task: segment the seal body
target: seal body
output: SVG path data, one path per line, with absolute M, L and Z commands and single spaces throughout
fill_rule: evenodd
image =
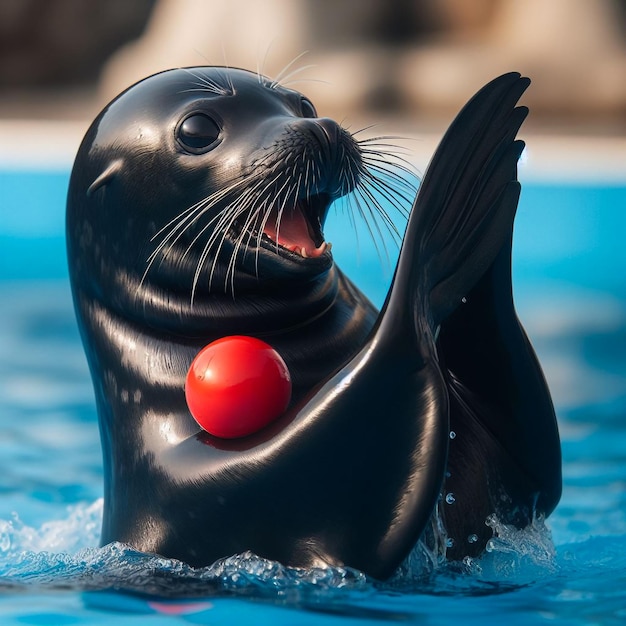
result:
M 381 579 L 392 574 L 422 534 L 443 491 L 455 490 L 456 504 L 444 517 L 449 535 L 458 538 L 450 552 L 454 558 L 482 550 L 489 535 L 483 521 L 491 512 L 521 526 L 553 509 L 560 494 L 560 455 L 554 412 L 540 368 L 514 312 L 510 280 L 511 231 L 519 192 L 515 166 L 523 144 L 514 137 L 527 111 L 514 105 L 529 82 L 512 73 L 489 84 L 463 110 L 446 135 L 425 176 L 411 212 L 394 279 L 380 313 L 334 263 L 322 230 L 330 203 L 349 192 L 370 199 L 372 188 L 391 193 L 380 175 L 379 157 L 330 119 L 320 118 L 306 97 L 244 70 L 199 67 L 165 72 L 141 81 L 114 100 L 93 123 L 81 145 L 71 177 L 67 215 L 68 256 L 75 307 L 95 387 L 104 457 L 105 501 L 102 542 L 117 541 L 200 566 L 245 550 L 295 566 L 330 564 L 353 566 Z M 194 356 L 207 344 L 226 335 L 247 335 L 268 341 L 287 363 L 293 382 L 292 402 L 283 416 L 258 433 L 237 440 L 220 440 L 200 431 L 185 404 L 184 379 Z

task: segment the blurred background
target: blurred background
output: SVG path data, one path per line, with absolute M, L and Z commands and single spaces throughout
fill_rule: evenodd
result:
M 533 110 L 526 128 L 539 133 L 615 137 L 626 136 L 626 3 L 621 0 L 320 0 L 66 0 L 0 0 L 0 119 L 78 121 L 77 134 L 115 94 L 148 74 L 171 67 L 208 64 L 226 64 L 260 71 L 274 78 L 293 61 L 290 85 L 306 93 L 316 104 L 320 113 L 356 124 L 385 121 L 385 127 L 399 128 L 406 133 L 440 133 L 464 101 L 488 80 L 505 71 L 517 70 L 531 77 L 534 83 L 524 100 Z M 0 138 L 5 145 L 17 139 L 4 124 Z M 13 124 L 18 142 L 29 127 Z M 74 132 L 67 125 L 60 134 Z

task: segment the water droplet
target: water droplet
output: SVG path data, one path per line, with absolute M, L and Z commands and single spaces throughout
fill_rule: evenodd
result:
M 496 545 L 494 541 L 491 538 L 487 543 L 485 548 L 487 552 L 492 552 L 496 549 Z
M 466 297 L 462 297 L 462 299 L 461 300 L 463 304 L 467 303 L 467 299 Z
M 450 492 L 445 496 L 445 500 L 447 504 L 451 504 L 455 503 L 456 499 L 453 493 Z
M 447 478 L 450 478 L 451 476 L 451 474 L 448 470 L 445 474 L 446 479 Z
M 478 540 L 478 536 L 475 534 L 470 534 L 467 539 L 469 543 L 476 543 Z
M 452 537 L 446 539 L 446 547 L 450 548 L 454 547 L 455 543 L 455 541 Z

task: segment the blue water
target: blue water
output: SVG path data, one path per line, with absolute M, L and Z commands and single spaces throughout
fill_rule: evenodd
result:
M 620 624 L 626 622 L 626 245 L 626 186 L 525 184 L 516 226 L 514 264 L 517 307 L 542 361 L 556 403 L 563 443 L 565 488 L 560 506 L 550 518 L 521 533 L 493 522 L 497 535 L 488 554 L 479 560 L 451 566 L 432 561 L 418 549 L 394 579 L 383 586 L 350 569 L 295 571 L 250 555 L 238 555 L 203 570 L 193 570 L 178 562 L 142 555 L 119 545 L 97 548 L 101 512 L 102 464 L 91 384 L 74 322 L 64 258 L 63 213 L 68 174 L 0 173 L 0 624 L 108 624 L 118 618 L 123 624 L 242 624 L 269 625 L 417 623 L 422 624 Z M 362 230 L 357 251 L 352 227 L 340 215 L 330 223 L 327 235 L 339 264 L 380 305 L 391 275 L 391 264 L 381 263 Z

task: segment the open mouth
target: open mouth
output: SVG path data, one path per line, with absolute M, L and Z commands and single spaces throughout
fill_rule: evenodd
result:
M 286 206 L 281 210 L 277 207 L 273 207 L 263 224 L 259 225 L 262 231 L 261 245 L 276 252 L 277 247 L 292 254 L 305 259 L 313 259 L 318 258 L 330 251 L 332 244 L 325 241 L 321 225 L 321 221 L 330 203 L 330 198 L 325 194 L 320 194 L 306 200 L 298 200 L 293 206 Z

